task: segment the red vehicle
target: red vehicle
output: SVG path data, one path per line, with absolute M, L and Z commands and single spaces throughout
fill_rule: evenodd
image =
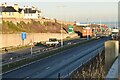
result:
M 88 36 L 86 35 L 92 36 L 92 29 L 83 29 L 82 33 L 83 37 Z

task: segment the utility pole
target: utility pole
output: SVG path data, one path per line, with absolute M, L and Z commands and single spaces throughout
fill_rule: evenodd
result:
M 31 38 L 30 42 L 31 46 L 31 57 L 33 53 L 32 52 L 32 44 L 33 46 L 32 39 L 32 33 L 31 34 Z M 29 7 L 27 6 L 28 18 L 28 23 L 29 21 Z M 30 28 L 30 32 L 32 32 L 31 30 L 31 26 Z
M 61 47 L 63 47 L 63 40 L 62 29 L 62 20 L 61 22 Z
M 63 31 L 62 23 L 62 19 L 61 21 L 61 47 L 63 47 L 63 34 L 62 29 Z M 57 6 L 60 8 L 63 8 L 65 6 L 60 5 L 62 6 Z M 62 13 L 62 9 L 61 9 L 61 13 Z
M 88 25 L 89 23 L 87 18 L 87 40 L 89 40 L 88 31 Z
M 100 31 L 102 32 L 101 25 L 102 25 L 101 22 L 101 18 L 100 21 Z M 104 33 L 102 33 L 102 34 L 103 34 Z

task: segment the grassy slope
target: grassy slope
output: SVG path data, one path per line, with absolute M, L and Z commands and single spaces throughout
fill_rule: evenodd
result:
M 16 33 L 23 32 L 24 31 L 30 33 L 28 32 L 42 33 L 50 33 L 48 32 L 53 33 L 60 33 L 60 24 L 56 22 L 57 23 L 49 22 L 45 22 L 42 24 L 41 25 L 40 21 L 33 21 L 32 19 L 31 23 L 26 23 L 22 21 L 20 23 L 14 24 L 13 22 L 3 21 L 2 26 L 2 33 Z M 66 27 L 64 24 L 63 27 Z
M 20 33 L 24 31 L 30 33 L 30 32 L 37 33 L 60 33 L 61 31 L 60 32 L 61 28 L 61 24 L 60 24 L 56 22 L 46 22 L 42 23 L 39 21 L 37 21 L 31 20 L 31 23 L 27 22 L 29 23 L 26 23 L 22 21 L 19 23 L 14 24 L 12 21 L 8 22 L 10 21 L 5 21 L 7 22 L 3 21 L 2 26 L 2 33 Z M 68 25 L 64 25 L 63 23 L 62 28 L 63 26 L 63 32 L 66 33 L 68 32 Z M 81 31 L 82 30 L 81 27 L 74 27 L 74 30 L 77 31 Z

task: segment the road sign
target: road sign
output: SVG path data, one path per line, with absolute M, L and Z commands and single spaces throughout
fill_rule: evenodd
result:
M 22 40 L 26 39 L 26 32 L 22 32 L 21 35 Z
M 74 26 L 68 26 L 68 32 L 69 34 L 74 32 L 73 27 Z

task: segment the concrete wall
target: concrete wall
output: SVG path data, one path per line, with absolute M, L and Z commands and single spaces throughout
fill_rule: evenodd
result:
M 22 43 L 21 34 L 0 34 L 0 44 L 3 44 L 1 45 L 0 46 L 0 48 L 5 47 L 13 46 L 17 46 L 22 45 Z M 28 39 L 24 40 L 24 43 L 25 45 L 30 43 L 31 39 L 32 39 L 33 42 L 37 42 L 46 41 L 50 39 L 48 38 L 54 38 L 61 39 L 61 34 L 59 33 L 27 33 L 27 38 Z M 67 36 L 73 37 L 77 36 L 77 34 L 63 34 L 63 38 L 69 37 Z
M 116 58 L 117 56 L 118 58 L 119 50 L 119 41 L 111 40 L 106 42 L 105 43 L 105 66 L 106 72 L 109 70 Z

